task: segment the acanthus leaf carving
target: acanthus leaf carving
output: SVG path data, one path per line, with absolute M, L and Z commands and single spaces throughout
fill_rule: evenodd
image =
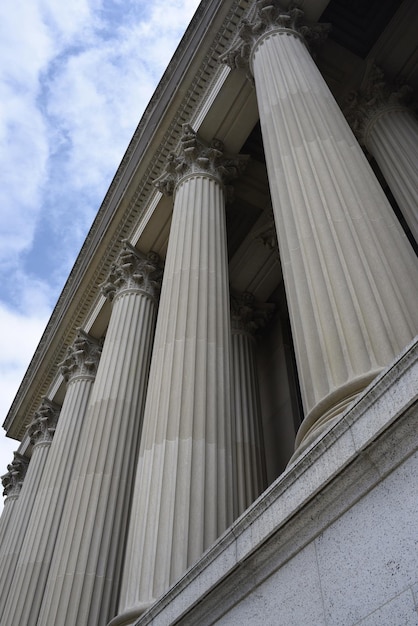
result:
M 49 399 L 43 398 L 42 402 L 39 408 L 36 412 L 27 430 L 32 445 L 36 445 L 42 443 L 50 443 L 54 435 L 60 411 L 60 407 Z
M 123 248 L 116 263 L 112 265 L 108 278 L 101 286 L 102 294 L 111 301 L 119 294 L 127 290 L 139 291 L 146 294 L 155 299 L 158 298 L 161 286 L 162 270 L 160 263 L 160 256 L 155 252 L 151 251 L 147 255 L 143 255 L 125 240 Z
M 209 175 L 216 179 L 229 190 L 228 183 L 237 178 L 243 173 L 248 161 L 248 156 L 242 155 L 229 155 L 225 153 L 223 142 L 216 138 L 208 145 L 201 140 L 189 124 L 184 124 L 182 136 L 180 142 L 180 150 L 178 155 L 172 152 L 168 155 L 165 172 L 154 181 L 155 187 L 166 195 L 172 195 L 178 183 L 188 175 L 198 174 Z
M 386 79 L 383 70 L 375 64 L 370 64 L 366 72 L 359 90 L 349 92 L 343 107 L 344 114 L 347 120 L 360 143 L 367 147 L 368 136 L 375 121 L 382 115 L 391 112 L 411 109 L 413 89 L 405 83 L 392 83 Z
M 3 497 L 16 497 L 19 495 L 25 477 L 29 462 L 29 459 L 25 456 L 16 451 L 14 453 L 14 457 L 11 463 L 7 465 L 7 473 L 1 477 L 3 488 Z
M 278 252 L 278 248 L 277 233 L 275 224 L 273 220 L 263 226 L 263 229 L 258 231 L 255 240 L 259 242 L 264 246 L 270 250 Z
M 242 20 L 238 35 L 238 40 L 220 57 L 220 61 L 227 64 L 232 69 L 246 69 L 248 77 L 252 81 L 251 55 L 258 41 L 263 37 L 271 33 L 275 33 L 299 37 L 312 50 L 324 42 L 332 25 L 323 23 L 312 23 L 305 20 L 303 10 L 296 4 L 291 4 L 285 8 L 279 0 L 256 0 L 252 15 L 249 19 Z
M 275 307 L 273 304 L 257 302 L 253 294 L 249 292 L 238 293 L 231 290 L 230 302 L 231 310 L 231 327 L 233 333 L 243 332 L 248 334 L 253 335 L 260 331 L 267 323 L 271 317 Z
M 62 375 L 67 382 L 77 376 L 81 376 L 94 378 L 97 371 L 97 367 L 99 362 L 102 349 L 102 342 L 97 340 L 90 336 L 80 328 L 76 337 L 72 345 L 68 348 L 64 359 L 59 365 Z

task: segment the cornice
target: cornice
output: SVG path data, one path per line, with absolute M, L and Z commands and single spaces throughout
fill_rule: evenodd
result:
M 3 425 L 11 437 L 22 439 L 28 423 L 27 415 L 32 415 L 47 392 L 65 355 L 67 347 L 74 341 L 77 331 L 83 324 L 98 295 L 99 288 L 120 251 L 124 240 L 128 240 L 138 225 L 155 190 L 152 183 L 162 172 L 168 154 L 178 147 L 183 124 L 189 121 L 196 109 L 200 107 L 219 71 L 218 58 L 230 44 L 237 30 L 237 26 L 250 4 L 250 0 L 203 0 L 197 10 L 143 115 L 114 177 L 67 280 Z

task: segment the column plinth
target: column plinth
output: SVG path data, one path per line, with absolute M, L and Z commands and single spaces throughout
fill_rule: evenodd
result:
M 10 593 L 13 589 L 12 585 L 18 561 L 27 532 L 28 525 L 33 511 L 35 501 L 38 494 L 51 443 L 56 427 L 59 411 L 59 407 L 45 398 L 40 406 L 28 428 L 28 433 L 33 447 L 32 454 L 15 508 L 2 544 L 0 550 L 0 625 L 5 626 L 16 622 L 10 621 L 6 615 L 5 608 Z M 20 597 L 21 590 L 17 589 Z
M 147 256 L 142 255 L 126 243 L 118 261 L 112 268 L 108 280 L 102 287 L 103 292 L 112 302 L 112 311 L 95 380 L 81 429 L 73 463 L 73 475 L 66 498 L 37 625 L 86 626 L 90 624 L 104 624 L 115 614 L 121 564 L 134 470 L 132 461 L 137 455 L 153 337 L 161 272 L 158 255 L 151 253 Z
M 4 613 L 4 624 L 36 624 L 63 510 L 65 500 L 73 475 L 74 461 L 77 449 L 80 444 L 80 433 L 101 352 L 101 344 L 80 330 L 72 346 L 68 348 L 65 358 L 61 366 L 61 372 L 67 383 L 67 389 L 54 437 L 28 525 Z
M 382 70 L 372 65 L 359 92 L 350 96 L 350 101 L 345 114 L 358 139 L 375 159 L 397 203 L 414 238 L 418 242 L 418 122 L 408 105 L 408 100 L 412 90 L 406 84 L 396 88 L 386 82 Z
M 324 427 L 339 415 L 381 370 L 388 365 L 417 332 L 418 314 L 416 285 L 418 270 L 416 257 L 362 151 L 312 58 L 306 44 L 322 37 L 325 25 L 307 25 L 299 9 L 282 9 L 277 1 L 254 3 L 254 21 L 243 25 L 241 43 L 224 56 L 233 68 L 251 65 L 254 76 L 269 180 L 305 416 L 296 441 L 298 453 L 318 436 Z
M 203 145 L 187 124 L 182 135 L 180 156 L 170 155 L 165 173 L 155 182 L 159 189 L 168 194 L 175 194 L 172 222 L 166 260 L 147 399 L 121 592 L 120 613 L 111 624 L 130 624 L 190 566 L 234 519 L 233 501 L 234 496 L 230 382 L 230 334 L 228 269 L 225 218 L 225 184 L 242 170 L 244 159 L 224 156 L 222 144 L 216 140 L 209 146 Z

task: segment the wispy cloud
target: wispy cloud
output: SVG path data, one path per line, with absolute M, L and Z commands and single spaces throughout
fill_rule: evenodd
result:
M 52 309 L 84 238 L 143 111 L 177 44 L 198 4 L 198 0 L 159 0 L 149 3 L 139 0 L 74 0 L 70 3 L 60 3 L 55 0 L 16 0 L 0 4 L 0 360 L 1 390 L 0 420 L 4 418 Z M 0 475 L 4 472 L 17 443 L 4 449 L 4 438 L 0 436 Z
M 0 302 L 0 327 L 3 329 L 1 335 L 0 377 L 0 413 L 5 416 L 9 408 L 25 369 L 29 362 L 42 334 L 49 315 L 50 309 L 45 293 L 47 289 L 47 283 L 35 285 L 28 285 L 21 308 L 26 308 L 27 313 L 21 313 Z M 13 459 L 13 453 L 18 447 L 19 443 L 2 435 L 0 439 L 0 476 L 7 472 L 7 464 Z M 2 508 L 2 502 L 0 498 L 0 511 Z

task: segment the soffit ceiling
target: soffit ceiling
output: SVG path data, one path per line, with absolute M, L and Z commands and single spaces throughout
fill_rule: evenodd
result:
M 384 29 L 393 17 L 400 4 L 399 0 L 331 0 L 321 17 L 320 21 L 332 24 L 332 30 L 329 37 L 344 48 L 363 59 L 368 55 Z

